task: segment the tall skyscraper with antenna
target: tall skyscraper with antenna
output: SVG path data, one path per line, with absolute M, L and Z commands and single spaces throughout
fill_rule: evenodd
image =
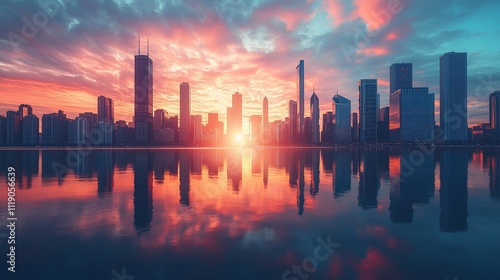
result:
M 304 73 L 304 60 L 300 60 L 298 65 L 296 66 L 297 76 L 297 82 L 298 112 L 298 140 L 301 141 L 303 140 L 304 132 L 304 84 L 305 80 Z
M 268 99 L 266 95 L 263 100 L 263 124 L 262 128 L 263 132 L 262 135 L 263 141 L 264 143 L 268 143 L 268 131 L 269 127 L 268 108 Z
M 191 104 L 191 93 L 189 83 L 185 82 L 180 84 L 180 117 L 179 138 L 180 142 L 184 144 L 191 142 L 190 132 Z
M 134 106 L 135 128 L 135 142 L 138 144 L 149 144 L 153 139 L 153 62 L 149 55 L 149 39 L 147 42 L 147 55 L 141 55 L 140 50 L 140 35 L 138 41 L 138 53 L 135 57 L 134 62 L 135 71 L 134 78 Z

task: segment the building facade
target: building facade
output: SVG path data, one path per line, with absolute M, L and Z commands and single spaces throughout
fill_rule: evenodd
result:
M 311 130 L 311 143 L 316 144 L 320 143 L 320 126 L 319 122 L 320 114 L 319 99 L 314 91 L 310 99 L 310 108 Z
M 179 127 L 179 140 L 182 144 L 186 144 L 191 142 L 190 132 L 191 104 L 191 93 L 189 83 L 184 82 L 180 84 L 180 111 L 179 122 L 180 120 Z
M 333 97 L 332 107 L 334 128 L 334 143 L 351 143 L 351 101 L 348 99 L 338 94 Z
M 376 142 L 377 134 L 377 79 L 363 79 L 358 82 L 359 100 L 359 142 L 364 143 L 372 142 Z
M 141 55 L 139 50 L 139 54 L 135 56 L 135 70 L 134 83 L 135 87 L 134 102 L 134 115 L 135 137 L 135 142 L 138 144 L 147 144 L 153 141 L 153 62 L 148 53 L 147 55 Z
M 390 94 L 390 115 L 389 120 L 390 136 L 390 140 L 396 142 L 433 141 L 434 129 L 435 122 L 434 117 L 434 94 L 428 92 L 428 88 L 424 87 L 420 88 L 407 88 L 399 89 Z
M 467 110 L 467 53 L 459 53 L 451 52 L 443 54 L 440 58 L 440 125 L 445 141 L 467 141 L 468 137 Z

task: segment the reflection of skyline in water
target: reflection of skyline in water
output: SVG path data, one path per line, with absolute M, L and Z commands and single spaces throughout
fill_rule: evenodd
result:
M 251 276 L 265 275 L 269 269 L 278 276 L 290 265 L 301 262 L 314 248 L 307 245 L 319 236 L 333 235 L 331 239 L 342 243 L 339 255 L 328 260 L 328 266 L 346 268 L 341 271 L 318 270 L 314 276 L 319 279 L 362 279 L 371 273 L 377 279 L 435 279 L 443 276 L 441 269 L 429 265 L 438 261 L 449 262 L 445 267 L 466 267 L 459 257 L 434 252 L 425 244 L 432 244 L 440 253 L 450 248 L 460 251 L 461 246 L 468 246 L 461 256 L 477 256 L 472 245 L 457 241 L 450 232 L 460 232 L 486 243 L 488 232 L 478 236 L 478 228 L 487 226 L 478 222 L 485 215 L 483 203 L 489 202 L 488 211 L 493 211 L 498 204 L 498 151 L 451 151 L 441 150 L 408 167 L 413 157 L 412 150 L 326 149 L 187 150 L 95 150 L 61 171 L 52 167 L 55 160 L 64 165 L 66 159 L 75 154 L 70 151 L 0 151 L 1 167 L 6 170 L 6 163 L 18 166 L 19 187 L 27 230 L 38 232 L 40 223 L 46 224 L 55 216 L 61 221 L 51 233 L 40 232 L 40 238 L 32 236 L 30 240 L 46 240 L 50 234 L 56 234 L 57 240 L 70 239 L 55 246 L 55 253 L 63 255 L 79 243 L 103 247 L 107 259 L 129 254 L 128 247 L 141 252 L 128 257 L 142 267 L 147 263 L 171 263 L 176 272 L 189 271 L 195 261 L 207 262 L 205 269 L 210 277 L 216 275 L 215 268 L 248 264 L 247 269 L 269 264 Z M 158 275 L 173 276 L 167 272 L 146 271 L 133 267 L 143 279 L 163 279 Z M 219 279 L 232 279 L 227 275 L 220 275 Z M 95 243 L 103 236 L 109 239 Z M 439 194 L 434 193 L 438 183 Z
M 153 187 L 152 182 L 153 178 L 151 162 L 152 158 L 150 151 L 138 151 L 135 153 L 134 166 L 134 226 L 139 234 L 149 231 L 151 222 L 153 217 Z
M 468 169 L 469 151 L 464 149 L 453 150 L 445 149 L 440 152 L 440 178 L 441 182 L 440 195 L 440 204 L 441 208 L 440 217 L 440 227 L 442 231 L 449 232 L 466 231 L 468 227 L 467 222 L 468 211 L 467 210 L 467 202 L 468 191 L 467 187 Z

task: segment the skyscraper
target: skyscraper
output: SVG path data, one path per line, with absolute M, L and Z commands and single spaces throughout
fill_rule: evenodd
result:
M 442 130 L 445 141 L 467 141 L 468 137 L 467 110 L 467 53 L 460 53 L 450 52 L 440 56 L 440 126 Z
M 59 110 L 58 113 L 44 114 L 42 117 L 42 145 L 52 146 L 57 145 L 63 145 L 67 144 L 68 140 L 68 124 L 66 116 L 63 111 Z
M 258 115 L 253 115 L 249 118 L 251 118 L 251 139 L 252 143 L 257 144 L 261 141 L 262 131 L 261 126 L 262 120 L 262 116 Z
M 377 104 L 377 79 L 363 79 L 358 82 L 359 96 L 359 124 L 360 128 L 359 137 L 359 142 L 363 143 L 370 142 L 375 142 L 377 135 L 377 114 L 376 110 Z
M 149 45 L 148 47 L 148 51 L 146 55 L 140 55 L 140 45 L 139 48 L 138 55 L 135 56 L 135 70 L 134 83 L 135 87 L 134 102 L 134 113 L 135 121 L 134 119 L 135 133 L 135 141 L 140 144 L 146 144 L 153 141 L 153 62 L 149 55 Z
M 39 119 L 36 115 L 30 114 L 25 116 L 24 116 L 22 121 L 23 125 L 22 128 L 22 144 L 25 146 L 35 146 L 39 144 Z
M 390 94 L 399 89 L 405 88 L 409 88 L 413 87 L 412 80 L 412 63 L 395 63 L 390 66 Z
M 377 141 L 380 142 L 385 142 L 389 141 L 389 113 L 390 111 L 388 105 L 387 107 L 381 108 L 379 111 L 379 116 L 377 124 Z
M 7 123 L 7 118 L 4 116 L 0 115 L 0 146 L 5 146 L 6 144 Z
M 334 118 L 333 123 L 334 121 L 334 141 L 337 143 L 346 143 L 351 142 L 351 101 L 348 99 L 342 96 L 337 93 L 333 98 L 332 107 Z
M 98 97 L 98 111 L 97 109 L 98 115 L 98 122 L 110 123 L 114 123 L 114 109 L 113 100 L 102 95 Z
M 296 66 L 297 76 L 297 87 L 298 109 L 298 114 L 299 112 L 298 119 L 298 140 L 301 140 L 301 138 L 304 132 L 304 79 L 305 81 L 304 72 L 304 60 L 300 60 L 298 65 Z
M 158 130 L 162 128 L 164 128 L 164 124 L 166 120 L 167 113 L 165 110 L 161 109 L 158 109 L 154 111 L 153 124 L 153 128 L 154 130 Z
M 242 120 L 243 122 L 242 115 L 242 96 L 239 92 L 235 92 L 232 96 L 232 102 L 233 114 L 232 116 L 234 120 L 234 127 L 233 135 L 241 135 L 242 133 Z
M 489 99 L 489 119 L 491 131 L 491 139 L 494 141 L 500 141 L 500 91 L 496 91 L 492 93 L 491 92 Z
M 262 138 L 264 143 L 268 143 L 268 136 L 269 124 L 268 99 L 266 95 L 263 100 L 263 115 L 262 134 Z
M 320 114 L 319 103 L 319 99 L 314 91 L 310 99 L 310 112 L 312 135 L 312 140 L 311 138 L 312 143 L 317 144 L 320 142 L 320 131 L 319 122 Z
M 390 135 L 390 141 L 396 141 L 408 142 L 417 141 L 432 141 L 434 133 L 434 94 L 428 92 L 428 88 L 401 88 L 390 94 L 390 115 L 389 119 Z
M 6 118 L 6 145 L 9 146 L 15 146 L 21 143 L 19 141 L 20 129 L 20 120 L 19 111 L 7 111 Z
M 191 105 L 191 93 L 189 83 L 185 82 L 180 84 L 180 117 L 179 138 L 180 142 L 184 144 L 189 143 L 191 139 L 189 134 L 190 130 Z
M 359 140 L 359 128 L 358 117 L 358 113 L 352 113 L 352 141 L 354 142 L 358 142 Z
M 296 143 L 298 139 L 298 124 L 297 115 L 298 117 L 297 110 L 297 101 L 291 100 L 289 102 L 289 118 L 290 134 L 289 139 L 291 143 Z
M 202 115 L 193 115 L 191 119 L 193 123 L 193 142 L 197 144 L 201 143 L 202 142 L 202 138 L 203 130 L 202 132 L 203 127 L 202 120 Z

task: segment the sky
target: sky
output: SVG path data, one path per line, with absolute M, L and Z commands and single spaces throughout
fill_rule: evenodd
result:
M 352 112 L 358 112 L 358 80 L 365 78 L 378 78 L 378 90 L 381 96 L 381 107 L 388 106 L 390 64 L 397 62 L 413 62 L 413 86 L 426 87 L 436 94 L 436 120 L 439 120 L 439 57 L 449 51 L 468 52 L 468 116 L 470 125 L 488 121 L 488 94 L 500 88 L 500 25 L 497 18 L 500 5 L 498 0 L 452 0 L 446 1 L 424 0 L 341 0 L 337 1 L 291 0 L 217 0 L 213 1 L 177 0 L 158 1 L 104 0 L 73 1 L 67 0 L 16 1 L 3 0 L 0 9 L 0 114 L 15 109 L 22 103 L 30 104 L 38 117 L 62 109 L 71 119 L 83 112 L 97 112 L 97 96 L 104 95 L 114 100 L 115 120 L 133 120 L 133 74 L 134 56 L 138 51 L 138 34 L 142 37 L 141 52 L 146 53 L 146 37 L 149 41 L 149 54 L 153 61 L 154 109 L 164 109 L 172 114 L 179 114 L 179 83 L 189 82 L 192 94 L 192 114 L 201 114 L 206 124 L 208 112 L 219 112 L 219 118 L 226 123 L 226 108 L 231 106 L 231 95 L 238 90 L 243 96 L 244 129 L 248 129 L 248 115 L 262 115 L 262 98 L 268 96 L 270 121 L 284 119 L 288 114 L 288 100 L 297 100 L 295 68 L 301 59 L 305 60 L 305 115 L 309 117 L 309 99 L 314 88 L 320 100 L 321 113 L 331 110 L 332 97 L 338 92 L 352 101 Z

